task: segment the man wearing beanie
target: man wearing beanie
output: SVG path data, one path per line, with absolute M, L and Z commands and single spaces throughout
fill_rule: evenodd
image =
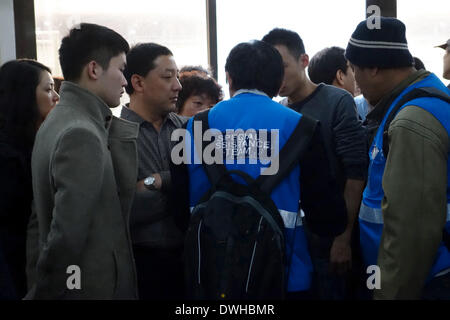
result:
M 359 24 L 349 40 L 345 55 L 355 72 L 355 78 L 364 96 L 374 108 L 367 116 L 369 129 L 370 161 L 368 182 L 364 194 L 359 215 L 361 248 L 366 265 L 378 265 L 380 269 L 381 287 L 374 290 L 374 299 L 450 299 L 450 252 L 444 242 L 450 231 L 449 213 L 450 187 L 448 176 L 450 118 L 449 89 L 433 74 L 424 70 L 417 71 L 413 66 L 413 59 L 409 51 L 405 35 L 405 25 L 397 19 L 381 17 L 381 29 L 369 29 L 365 20 Z M 422 93 L 431 90 L 442 97 L 430 97 L 430 93 Z

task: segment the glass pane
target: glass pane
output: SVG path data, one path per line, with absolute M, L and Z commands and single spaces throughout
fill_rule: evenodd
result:
M 326 0 L 304 1 L 282 0 L 217 0 L 218 50 L 218 69 L 219 81 L 224 87 L 224 92 L 228 93 L 225 77 L 224 67 L 226 58 L 231 50 L 236 44 L 254 39 L 260 40 L 266 34 L 275 27 L 286 28 L 297 32 L 304 41 L 306 52 L 310 57 L 323 48 L 331 46 L 339 46 L 345 48 L 350 37 L 359 22 L 365 19 L 365 0 L 356 0 L 336 1 Z
M 65 0 L 35 0 L 37 51 L 37 59 L 50 67 L 56 76 L 62 76 L 58 58 L 58 51 L 61 40 L 68 32 L 73 25 L 80 22 L 94 23 L 106 26 L 118 32 L 132 45 L 141 42 L 155 42 L 168 47 L 173 53 L 179 68 L 185 65 L 208 65 L 207 54 L 206 9 L 205 0 L 172 0 L 168 1 L 154 0 Z M 114 115 L 120 113 L 120 108 L 115 108 Z M 124 94 L 123 102 L 127 102 L 128 98 Z
M 426 69 L 434 73 L 446 84 L 448 84 L 448 80 L 443 79 L 442 75 L 443 71 L 443 56 L 445 51 L 439 48 L 434 48 L 435 46 L 443 44 L 450 38 L 450 1 L 446 0 L 433 0 L 431 6 L 429 1 L 417 0 L 397 0 L 397 14 L 399 19 L 405 23 L 406 27 L 406 33 L 409 49 L 412 55 L 418 57 L 424 64 Z

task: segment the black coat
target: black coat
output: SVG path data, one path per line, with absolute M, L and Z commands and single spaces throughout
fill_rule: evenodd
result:
M 29 217 L 31 213 L 32 192 L 31 177 L 31 150 L 20 150 L 9 143 L 0 137 L 0 299 L 21 299 L 26 293 L 26 277 L 25 273 L 26 257 L 26 232 Z

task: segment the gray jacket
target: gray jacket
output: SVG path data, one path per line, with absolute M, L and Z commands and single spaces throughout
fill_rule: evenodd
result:
M 111 111 L 100 98 L 71 82 L 64 82 L 61 88 L 61 101 L 51 112 L 37 133 L 32 159 L 33 186 L 36 221 L 31 220 L 29 226 L 28 252 L 29 276 L 33 286 L 26 298 L 43 299 L 137 299 L 136 275 L 128 225 L 129 215 L 136 187 L 137 167 L 136 139 L 139 127 L 133 123 L 113 117 Z M 68 273 L 68 266 L 77 265 L 81 272 L 81 289 L 68 289 L 67 282 L 73 282 L 69 277 L 74 273 Z M 31 267 L 36 259 L 35 267 Z

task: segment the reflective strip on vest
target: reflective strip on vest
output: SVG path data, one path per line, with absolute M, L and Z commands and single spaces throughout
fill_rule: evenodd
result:
M 383 221 L 382 210 L 377 208 L 373 208 L 369 207 L 363 203 L 362 202 L 359 214 L 359 218 L 364 221 L 377 224 L 383 224 Z M 447 203 L 447 214 L 446 221 L 450 223 L 450 203 Z
M 301 226 L 302 224 L 302 220 L 301 213 L 299 212 L 293 212 L 279 209 L 280 214 L 284 222 L 285 228 L 293 228 L 297 226 Z
M 360 211 L 359 214 L 359 218 L 364 221 L 377 224 L 383 224 L 382 210 L 377 208 L 373 208 L 369 207 L 363 203 L 361 203 Z
M 280 210 L 278 210 L 283 220 L 285 228 L 294 228 L 294 226 L 302 226 L 302 216 L 301 212 L 294 212 L 278 209 Z M 191 214 L 195 207 L 190 207 L 190 210 Z

